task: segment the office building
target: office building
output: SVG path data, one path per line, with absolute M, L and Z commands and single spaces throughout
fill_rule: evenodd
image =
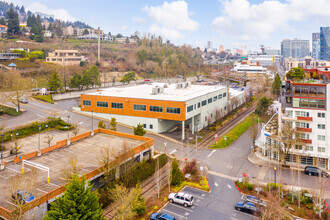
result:
M 302 58 L 310 55 L 310 49 L 309 40 L 303 40 L 297 39 L 289 40 L 291 39 L 286 39 L 281 42 L 281 54 L 283 57 L 284 58 L 292 57 L 293 58 Z
M 321 60 L 325 60 L 330 61 L 330 27 L 320 27 L 320 58 Z
M 78 50 L 56 50 L 52 53 L 49 53 L 47 59 L 46 57 L 46 62 L 49 62 L 57 64 L 64 66 L 77 65 L 79 65 L 81 61 L 84 61 L 84 57 L 78 55 Z
M 213 42 L 212 41 L 208 41 L 207 44 L 207 49 L 208 51 L 212 51 L 213 47 Z
M 320 59 L 320 33 L 313 33 L 312 36 L 312 57 L 316 59 Z

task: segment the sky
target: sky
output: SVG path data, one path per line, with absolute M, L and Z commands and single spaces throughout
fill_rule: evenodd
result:
M 207 41 L 212 41 L 214 49 L 223 44 L 226 49 L 239 48 L 243 45 L 247 45 L 248 50 L 259 50 L 261 44 L 273 49 L 280 49 L 280 43 L 283 39 L 294 38 L 311 40 L 313 32 L 319 32 L 321 26 L 330 26 L 330 0 L 211 0 L 176 0 L 172 1 L 150 0 L 58 0 L 54 1 L 44 0 L 7 0 L 7 2 L 25 6 L 27 10 L 34 12 L 41 12 L 54 15 L 56 19 L 68 20 L 73 21 L 77 20 L 85 22 L 95 28 L 99 26 L 105 32 L 115 34 L 120 33 L 128 37 L 137 30 L 142 36 L 149 33 L 159 35 L 177 45 L 187 44 L 203 48 L 207 45 Z

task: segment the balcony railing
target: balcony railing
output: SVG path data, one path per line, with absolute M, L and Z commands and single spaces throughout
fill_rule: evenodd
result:
M 308 132 L 312 132 L 312 128 L 305 128 L 297 127 L 297 131 Z
M 308 144 L 312 144 L 312 140 L 310 139 L 301 139 L 302 142 L 303 140 L 303 142 Z
M 297 120 L 309 121 L 313 121 L 313 118 L 311 117 L 297 116 Z

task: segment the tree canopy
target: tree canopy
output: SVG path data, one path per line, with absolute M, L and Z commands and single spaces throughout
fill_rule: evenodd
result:
M 10 36 L 18 35 L 20 31 L 19 25 L 19 21 L 18 14 L 13 8 L 11 8 L 7 11 L 6 16 L 8 22 L 7 33 Z
M 282 83 L 281 79 L 278 73 L 277 73 L 273 82 L 272 87 L 272 92 L 274 95 L 279 96 L 280 94 Z
M 144 126 L 139 123 L 137 126 L 138 127 L 133 127 L 134 131 L 134 135 L 143 136 L 146 134 L 146 130 L 142 127 Z
M 272 103 L 272 98 L 262 97 L 261 99 L 260 97 L 259 103 L 258 101 L 257 107 L 255 111 L 259 116 L 264 116 L 267 112 L 268 108 Z
M 76 174 L 70 183 L 69 183 L 63 196 L 58 198 L 52 203 L 51 202 L 51 207 L 47 214 L 44 218 L 44 220 L 71 219 L 96 219 L 94 220 L 104 219 L 102 209 L 99 204 L 98 197 L 95 191 L 91 193 L 92 185 L 84 179 L 84 177 L 80 180 Z
M 135 72 L 131 71 L 130 71 L 126 73 L 120 81 L 120 82 L 125 83 L 129 83 L 131 81 L 136 80 L 136 76 Z
M 292 68 L 286 75 L 287 78 L 302 79 L 304 78 L 305 74 L 303 69 L 301 68 L 303 67 L 298 66 L 300 67 Z
M 51 91 L 54 91 L 56 93 L 59 89 L 61 85 L 61 82 L 58 74 L 57 71 L 54 71 L 52 74 L 51 78 L 48 83 L 48 85 Z

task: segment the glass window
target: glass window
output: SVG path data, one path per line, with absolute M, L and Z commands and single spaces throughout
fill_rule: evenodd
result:
M 146 111 L 146 105 L 144 105 L 134 104 L 133 107 L 134 110 L 141 111 Z
M 300 87 L 295 86 L 294 88 L 293 86 L 293 95 L 301 96 L 300 95 Z
M 318 129 L 325 129 L 325 124 L 318 124 Z
M 151 124 L 149 125 L 150 129 L 153 129 L 153 125 Z
M 108 107 L 108 102 L 105 102 L 97 101 L 97 107 Z
M 217 96 L 215 96 L 214 98 L 213 96 L 213 101 L 217 101 Z
M 317 101 L 317 108 L 321 109 L 325 109 L 325 100 L 319 99 Z
M 208 104 L 212 103 L 212 98 L 209 98 L 208 100 Z
M 303 96 L 308 97 L 308 93 L 309 89 L 308 87 L 302 87 L 301 90 L 301 96 Z
M 218 99 L 221 99 L 222 98 L 222 94 L 220 94 L 219 96 L 218 94 Z
M 325 152 L 325 147 L 318 147 L 318 152 Z
M 318 117 L 321 118 L 325 118 L 325 113 L 318 112 Z
M 149 111 L 152 112 L 163 112 L 163 107 L 161 106 L 149 106 Z
M 146 128 L 146 124 L 143 124 L 143 128 Z
M 123 109 L 123 103 L 113 103 L 112 101 L 111 106 L 111 108 Z
M 300 150 L 302 150 L 302 145 L 295 145 L 295 149 Z
M 83 100 L 83 105 L 86 106 L 91 106 L 91 101 L 89 100 Z
M 223 97 L 226 97 L 226 93 L 223 93 Z
M 199 101 L 198 106 L 199 109 L 201 107 L 201 103 Z
M 318 97 L 325 97 L 325 87 L 318 87 L 317 91 L 318 89 Z
M 300 107 L 300 99 L 298 98 L 293 98 L 293 107 Z
M 189 112 L 193 111 L 193 105 L 191 105 L 187 107 L 187 112 Z
M 315 99 L 309 99 L 309 108 L 317 108 L 317 100 Z
M 309 112 L 301 111 L 295 111 L 296 116 L 309 117 Z
M 166 111 L 167 113 L 176 114 L 180 114 L 180 108 L 168 107 L 167 106 Z
M 285 114 L 289 117 L 293 117 L 293 111 L 291 110 L 285 110 Z
M 313 151 L 313 146 L 305 146 L 305 150 L 308 151 Z
M 301 107 L 304 108 L 308 108 L 308 99 L 301 99 Z
M 312 97 L 316 97 L 317 93 L 317 91 L 316 87 L 311 87 L 310 90 L 309 96 Z
M 205 106 L 207 103 L 207 101 L 205 100 L 203 101 L 202 102 L 202 106 Z
M 309 123 L 301 122 L 296 122 L 296 127 L 305 128 L 309 128 Z
M 321 141 L 325 141 L 325 135 L 318 135 L 318 140 Z

